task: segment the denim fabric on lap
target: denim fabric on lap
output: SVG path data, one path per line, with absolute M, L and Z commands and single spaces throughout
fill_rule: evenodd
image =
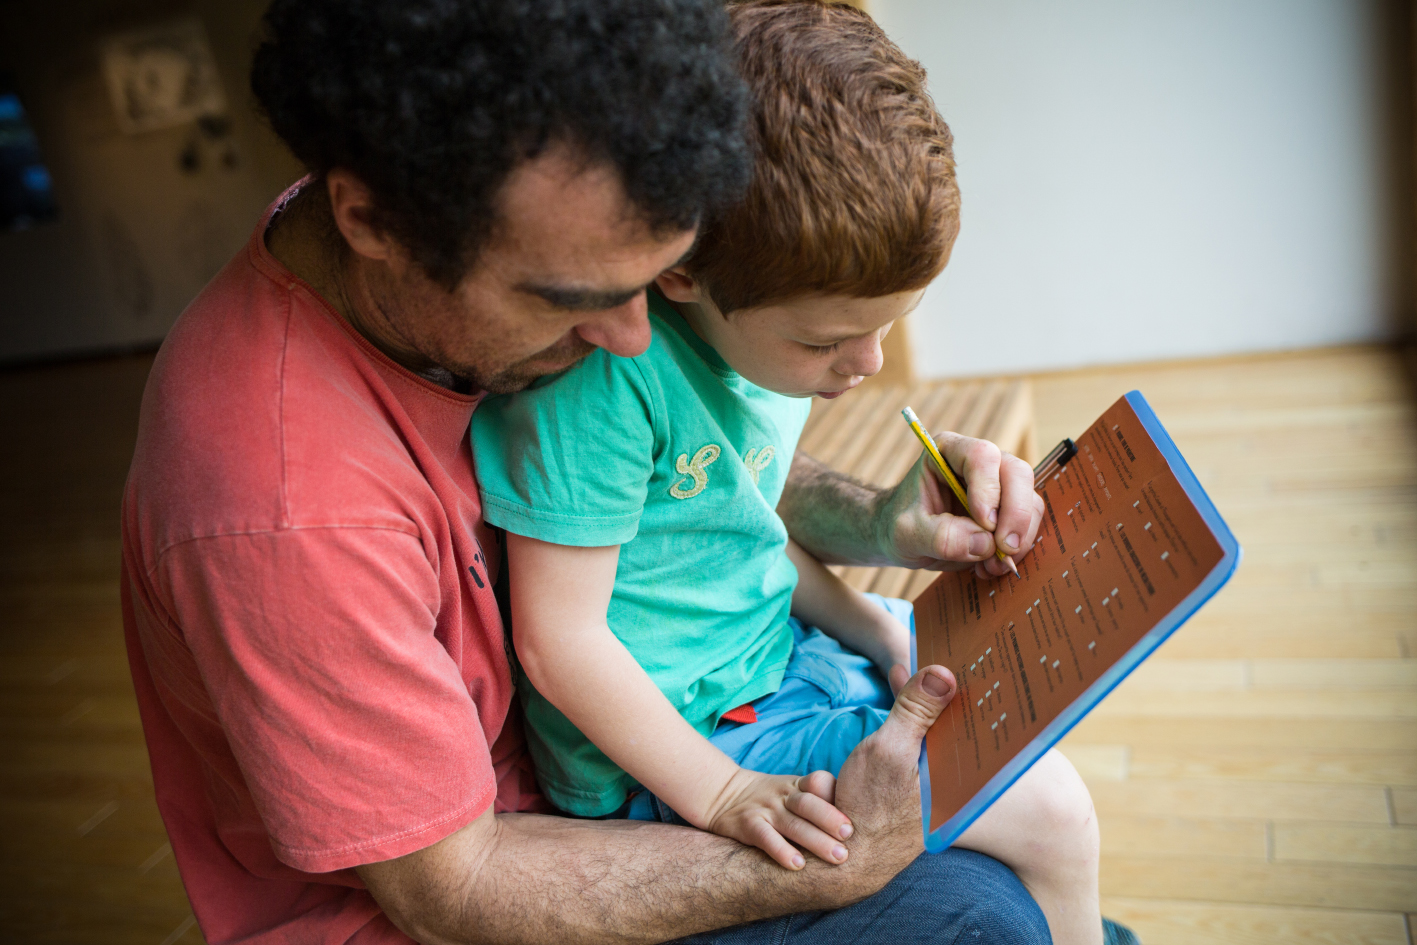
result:
M 1044 914 L 1023 884 L 1007 866 L 980 853 L 953 847 L 938 855 L 922 854 L 877 894 L 835 911 L 800 913 L 678 939 L 677 945 L 966 945 L 1049 945 L 1052 941 Z
M 794 645 L 780 690 L 752 702 L 758 721 L 751 723 L 720 722 L 709 740 L 743 768 L 771 774 L 803 775 L 818 770 L 828 770 L 835 776 L 856 745 L 882 725 L 894 700 L 888 683 L 870 660 L 855 653 L 815 628 L 808 628 L 795 618 L 789 619 Z M 658 799 L 644 790 L 631 799 L 625 817 L 638 820 L 659 820 L 683 823 Z M 908 627 L 913 625 L 912 605 L 907 601 L 867 594 Z

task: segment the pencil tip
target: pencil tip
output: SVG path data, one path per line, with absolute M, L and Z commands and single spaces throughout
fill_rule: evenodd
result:
M 1021 576 L 1015 563 L 1011 557 L 1006 557 L 1005 560 L 1015 577 L 1021 577 Z

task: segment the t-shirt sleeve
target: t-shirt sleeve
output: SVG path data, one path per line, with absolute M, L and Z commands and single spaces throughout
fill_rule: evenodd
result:
M 635 536 L 655 463 L 654 398 L 637 361 L 597 351 L 567 372 L 522 392 L 490 399 L 475 410 L 471 426 L 472 446 L 486 521 L 513 533 L 562 545 L 592 547 L 624 544 Z
M 173 615 L 279 860 L 300 870 L 324 872 L 396 857 L 425 847 L 464 826 L 492 806 L 499 789 L 482 722 L 462 673 L 436 635 L 439 594 L 438 578 L 417 535 L 388 527 L 309 527 L 193 539 L 164 552 L 154 575 L 177 610 Z M 149 662 L 163 659 L 164 646 L 147 646 Z M 159 667 L 154 669 L 161 678 L 182 678 Z M 220 766 L 223 752 L 208 754 Z

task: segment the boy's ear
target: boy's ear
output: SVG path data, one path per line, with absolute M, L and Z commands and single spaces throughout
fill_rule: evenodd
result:
M 672 267 L 659 274 L 655 280 L 658 289 L 668 299 L 675 302 L 700 304 L 704 301 L 704 295 L 697 280 L 687 273 L 686 269 L 682 265 Z

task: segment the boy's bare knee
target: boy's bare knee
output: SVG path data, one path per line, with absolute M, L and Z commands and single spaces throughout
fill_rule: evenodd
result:
M 1090 793 L 1073 765 L 1057 751 L 1050 751 L 1010 788 L 997 804 L 960 838 L 959 845 L 1000 859 L 1014 870 L 1036 896 L 1043 890 L 1073 889 L 1080 883 L 1095 890 L 1100 849 L 1098 826 Z
M 1082 866 L 1098 862 L 1100 841 L 1096 816 L 1090 793 L 1074 766 L 1060 753 L 1053 749 L 1034 767 L 1039 770 L 1027 808 L 1030 812 L 1030 834 L 1039 844 L 1048 848 L 1050 861 Z

